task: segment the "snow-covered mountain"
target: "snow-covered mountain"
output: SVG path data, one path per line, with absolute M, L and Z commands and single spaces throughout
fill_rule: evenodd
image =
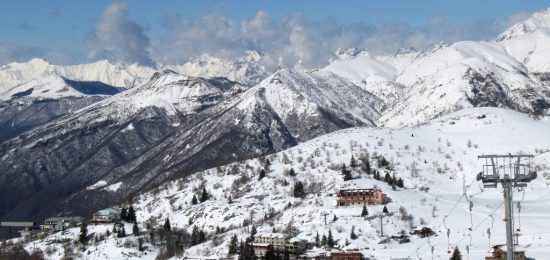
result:
M 33 80 L 37 80 L 52 75 L 62 76 L 71 80 L 84 81 L 99 81 L 109 85 L 128 88 L 132 87 L 142 82 L 150 77 L 155 71 L 151 68 L 139 66 L 135 64 L 126 66 L 113 64 L 105 60 L 87 64 L 72 65 L 66 66 L 51 64 L 41 59 L 34 59 L 23 63 L 12 63 L 0 66 L 0 92 L 5 92 L 16 86 Z
M 402 96 L 403 92 L 403 86 L 395 82 L 398 72 L 396 68 L 370 56 L 368 53 L 358 51 L 354 48 L 346 51 L 340 51 L 337 53 L 340 59 L 334 61 L 321 70 L 323 71 L 330 72 L 349 80 L 354 84 L 359 86 L 383 100 L 384 104 L 391 104 Z M 386 108 L 381 107 L 380 111 Z
M 397 127 L 414 125 L 424 123 L 434 118 L 463 108 L 484 106 L 505 107 L 536 115 L 548 113 L 550 106 L 550 44 L 550 9 L 536 14 L 527 20 L 511 27 L 494 41 L 486 42 L 475 42 L 469 41 L 457 42 L 449 46 L 442 43 L 429 50 L 421 51 L 411 50 L 401 50 L 390 56 L 372 57 L 365 53 L 354 49 L 339 52 L 339 58 L 321 70 L 331 72 L 347 79 L 375 95 L 386 103 L 380 111 L 382 115 L 376 124 L 389 127 Z
M 374 56 L 358 49 L 338 50 L 336 59 L 326 67 L 304 72 L 280 67 L 268 76 L 261 64 L 261 56 L 252 52 L 242 58 L 230 60 L 204 55 L 193 58 L 184 65 L 160 66 L 154 69 L 135 65 L 113 65 L 107 62 L 70 66 L 51 65 L 39 60 L 1 66 L 0 75 L 6 91 L 0 91 L 0 147 L 0 218 L 30 216 L 39 219 L 67 210 L 77 214 L 88 214 L 99 208 L 119 203 L 129 196 L 138 210 L 138 219 L 159 227 L 167 216 L 175 226 L 190 231 L 194 226 L 206 230 L 212 240 L 186 250 L 186 256 L 219 258 L 226 255 L 229 238 L 235 234 L 244 239 L 251 220 L 260 232 L 289 231 L 295 239 L 308 241 L 331 230 L 339 250 L 358 250 L 375 259 L 412 256 L 431 257 L 430 245 L 434 245 L 436 257 L 447 258 L 445 229 L 450 227 L 452 246 L 459 246 L 463 252 L 468 240 L 473 260 L 482 258 L 487 252 L 486 229 L 490 228 L 488 218 L 501 219 L 501 196 L 476 184 L 468 184 L 468 196 L 463 196 L 461 177 L 471 182 L 479 169 L 476 154 L 510 152 L 538 154 L 550 148 L 550 23 L 550 8 L 512 27 L 494 41 L 442 43 L 428 50 L 403 49 L 390 56 Z M 372 214 L 382 211 L 382 206 L 369 206 L 369 217 L 359 217 L 361 208 L 337 208 L 334 195 L 342 187 L 367 187 L 379 186 L 392 198 L 383 230 L 391 235 L 427 225 L 438 234 L 429 240 L 413 237 L 409 244 L 380 243 L 379 222 Z M 529 220 L 521 229 L 530 230 L 521 239 L 529 249 L 529 256 L 544 257 L 550 244 L 529 235 L 550 228 L 546 221 L 550 162 L 549 152 L 535 159 L 540 178 L 528 186 L 531 192 L 524 197 L 523 212 Z M 136 238 L 125 238 L 122 244 L 116 237 L 106 237 L 87 248 L 84 254 L 91 259 L 126 257 L 153 258 L 162 253 L 159 247 L 148 242 L 144 251 L 122 249 L 121 245 L 137 243 Z M 405 180 L 405 187 L 393 190 L 384 182 L 374 179 L 357 166 L 351 171 L 356 180 L 344 181 L 341 175 L 342 164 L 349 163 L 352 156 L 359 160 L 369 158 L 373 168 Z M 27 249 L 40 248 L 46 251 L 53 240 L 64 243 L 76 235 L 76 229 L 25 244 Z M 204 186 L 211 196 L 206 202 L 192 205 L 191 200 Z M 303 183 L 308 194 L 303 198 L 292 197 L 293 186 L 299 181 Z M 61 258 L 69 246 L 56 245 L 50 258 Z M 111 227 L 99 225 L 89 229 L 96 235 L 103 234 Z M 503 230 L 494 228 L 492 240 L 504 242 Z M 327 226 L 322 220 L 322 212 L 337 216 Z M 463 221 L 472 217 L 474 225 L 470 231 Z M 378 163 L 383 156 L 390 162 L 391 168 Z M 355 227 L 358 239 L 350 239 L 351 227 Z M 471 216 L 468 211 L 469 200 L 476 204 Z M 120 93 L 112 85 L 129 88 Z M 267 177 L 258 180 L 262 167 Z
M 4 93 L 0 93 L 0 143 L 6 140 L 21 134 L 26 131 L 60 117 L 97 102 L 107 97 L 118 93 L 124 89 L 110 86 L 100 82 L 70 80 L 59 76 L 52 75 L 41 79 L 33 80 L 29 82 L 18 86 Z
M 0 198 L 6 206 L 1 209 L 2 216 L 16 216 L 26 214 L 31 210 L 42 216 L 65 207 L 86 213 L 97 207 L 118 201 L 124 194 L 145 189 L 157 183 L 221 163 L 282 150 L 320 135 L 348 127 L 373 125 L 379 114 L 375 107 L 381 101 L 358 86 L 326 72 L 304 73 L 282 68 L 253 88 L 246 88 L 237 83 L 221 79 L 206 79 L 183 76 L 170 71 L 155 74 L 147 83 L 108 98 L 44 125 L 28 131 L 13 139 L 0 144 L 1 159 L 0 168 L 4 174 L 0 178 L 1 189 L 12 190 L 14 183 L 19 183 L 18 190 Z M 102 193 L 78 188 L 90 186 L 102 178 L 110 184 L 124 182 L 117 192 Z M 65 202 L 54 207 L 39 203 L 45 200 Z M 88 204 L 77 203 L 82 197 L 87 197 Z M 66 192 L 52 193 L 52 189 Z M 34 205 L 45 205 L 38 209 Z
M 518 23 L 512 26 L 502 33 L 497 37 L 497 41 L 502 41 L 523 36 L 529 34 L 533 33 L 539 30 L 544 30 L 550 27 L 550 8 L 543 11 L 534 13 L 533 15 L 524 21 Z
M 549 119 L 536 120 L 512 110 L 493 108 L 474 108 L 452 113 L 422 126 L 400 129 L 366 128 L 352 128 L 327 134 L 284 151 L 264 157 L 254 158 L 207 170 L 165 184 L 133 198 L 132 203 L 137 212 L 137 217 L 145 250 L 137 250 L 137 236 L 121 238 L 106 234 L 112 225 L 88 226 L 90 237 L 95 239 L 81 252 L 69 244 L 77 237 L 78 228 L 52 234 L 45 238 L 26 243 L 25 248 L 30 252 L 38 248 L 45 252 L 46 258 L 57 259 L 65 255 L 84 256 L 89 259 L 116 259 L 124 255 L 131 258 L 154 258 L 164 251 L 162 243 L 152 244 L 149 233 L 152 228 L 160 229 L 166 218 L 170 220 L 172 228 L 190 233 L 196 227 L 206 232 L 208 240 L 184 251 L 184 257 L 213 259 L 226 257 L 230 240 L 233 235 L 244 241 L 252 225 L 261 233 L 281 232 L 292 237 L 291 242 L 304 240 L 314 245 L 316 235 L 322 236 L 331 231 L 337 250 L 361 251 L 367 257 L 384 260 L 399 257 L 435 257 L 448 258 L 448 239 L 451 250 L 456 247 L 471 259 L 481 259 L 488 254 L 489 246 L 505 243 L 502 197 L 498 190 L 486 189 L 474 180 L 481 167 L 476 155 L 509 152 L 539 154 L 550 149 L 550 123 Z M 550 247 L 548 236 L 549 222 L 547 186 L 550 182 L 550 152 L 533 158 L 539 178 L 530 184 L 524 194 L 517 191 L 515 197 L 522 202 L 520 242 L 527 250 L 527 256 L 537 259 L 544 259 Z M 383 220 L 384 236 L 380 231 L 380 219 L 377 214 L 383 211 L 383 205 L 368 205 L 368 216 L 361 216 L 362 206 L 337 206 L 336 195 L 342 187 L 370 188 L 378 186 L 391 200 L 386 206 L 389 212 Z M 408 234 L 413 230 L 428 226 L 437 234 L 428 239 Z M 385 173 L 404 180 L 404 188 L 394 189 L 383 180 Z M 362 162 L 367 157 L 372 168 L 382 174 L 381 181 L 365 173 Z M 99 193 L 112 191 L 107 178 L 89 187 Z M 296 182 L 303 182 L 306 195 L 302 198 L 293 196 Z M 401 244 L 386 237 L 402 234 L 410 235 L 410 242 Z M 342 164 L 347 164 L 355 179 L 344 181 L 341 172 Z M 209 195 L 205 202 L 192 204 L 192 196 L 199 196 L 203 187 Z M 391 163 L 389 168 L 379 164 L 382 156 Z M 359 165 L 354 168 L 349 166 L 353 156 Z M 266 176 L 260 180 L 259 175 L 262 169 L 266 169 Z M 487 239 L 486 230 L 491 229 L 491 240 Z M 468 209 L 470 200 L 473 204 L 472 215 Z M 357 239 L 349 237 L 353 228 Z M 329 213 L 326 225 L 323 218 L 325 213 Z M 312 252 L 324 250 L 315 246 Z M 160 231 L 154 235 L 158 241 Z M 450 232 L 449 240 L 446 235 L 448 228 Z
M 439 116 L 468 107 L 487 106 L 506 107 L 533 114 L 540 114 L 550 107 L 550 97 L 546 91 L 547 87 L 543 86 L 529 76 L 530 71 L 520 62 L 507 54 L 503 47 L 498 44 L 490 42 L 459 42 L 450 46 L 441 48 L 428 55 L 416 59 L 396 78 L 396 82 L 402 84 L 406 89 L 404 94 L 396 105 L 385 111 L 380 121 L 383 125 L 396 127 L 404 125 L 412 125 L 422 123 Z
M 362 206 L 348 207 L 337 207 L 335 195 L 341 187 L 371 188 L 378 185 L 392 200 L 387 206 L 391 214 L 384 221 L 384 234 L 388 236 L 401 234 L 402 230 L 407 234 L 415 228 L 431 227 L 438 235 L 450 228 L 452 233 L 450 237 L 451 247 L 459 246 L 462 252 L 470 245 L 470 259 L 482 259 L 487 253 L 487 239 L 483 234 L 492 227 L 492 244 L 505 243 L 505 232 L 501 221 L 491 223 L 488 216 L 493 213 L 493 219 L 502 219 L 502 195 L 497 191 L 484 188 L 473 180 L 482 167 L 476 155 L 498 153 L 502 151 L 537 154 L 550 148 L 550 122 L 546 119 L 538 121 L 512 110 L 489 108 L 474 108 L 452 113 L 420 127 L 397 129 L 352 128 L 325 135 L 287 150 L 262 158 L 256 158 L 208 170 L 166 184 L 135 198 L 134 205 L 141 221 L 161 224 L 168 217 L 173 225 L 191 232 L 195 225 L 211 234 L 220 228 L 227 231 L 216 242 L 210 241 L 184 251 L 187 257 L 222 257 L 226 255 L 228 243 L 233 234 L 244 240 L 252 223 L 260 233 L 277 231 L 287 233 L 289 224 L 293 227 L 293 241 L 305 240 L 314 244 L 316 234 L 326 235 L 330 228 L 339 250 L 358 250 L 375 259 L 387 259 L 417 255 L 428 258 L 431 254 L 427 240 L 413 236 L 410 244 L 393 243 L 381 244 L 380 223 L 376 215 L 382 211 L 383 205 L 368 205 L 369 217 L 360 217 Z M 540 178 L 531 184 L 522 201 L 522 232 L 528 234 L 520 237 L 521 245 L 529 245 L 528 255 L 537 259 L 544 256 L 550 246 L 549 240 L 530 235 L 550 228 L 544 218 L 550 216 L 547 210 L 548 202 L 541 202 L 548 198 L 547 186 L 550 182 L 550 153 L 535 158 Z M 352 156 L 358 160 L 368 157 L 373 168 L 405 180 L 405 189 L 392 190 L 391 186 L 368 175 L 359 167 L 352 169 L 355 180 L 344 181 L 341 172 L 342 163 L 349 165 Z M 436 247 L 435 256 L 447 257 L 447 236 L 439 235 L 430 239 L 430 243 Z M 302 199 L 293 196 L 294 184 L 299 181 L 303 183 L 308 194 Z M 211 194 L 208 201 L 195 205 L 191 203 L 193 196 L 199 196 L 203 187 Z M 470 232 L 468 205 L 470 200 L 474 203 L 473 221 L 474 229 Z M 392 170 L 377 166 L 379 155 L 391 162 Z M 463 176 L 468 186 L 468 198 L 461 198 L 463 191 Z M 410 223 L 400 210 L 401 206 L 413 217 Z M 359 238 L 355 240 L 349 238 L 353 225 Z M 261 169 L 267 169 L 266 178 L 258 179 Z M 328 224 L 324 224 L 323 213 L 330 213 Z M 295 176 L 289 174 L 291 167 L 296 172 Z M 440 224 L 446 218 L 446 226 Z M 265 160 L 271 161 L 266 167 Z
M 227 78 L 245 85 L 251 86 L 255 85 L 268 76 L 268 74 L 260 63 L 262 57 L 259 53 L 251 51 L 246 54 L 245 56 L 234 59 L 225 59 L 205 54 L 192 58 L 182 65 L 173 65 L 161 67 L 159 69 L 168 69 L 173 70 L 181 74 L 189 76 L 206 78 L 223 77 Z
M 211 56 L 206 54 L 192 58 L 181 65 L 160 65 L 155 68 L 148 67 L 135 64 L 126 65 L 120 64 L 114 64 L 106 60 L 103 60 L 92 63 L 66 66 L 51 64 L 41 59 L 36 58 L 27 62 L 19 63 L 15 62 L 4 65 L 0 65 L 0 93 L 7 91 L 16 86 L 52 75 L 56 75 L 64 77 L 68 79 L 80 81 L 99 81 L 109 85 L 120 87 L 129 88 L 140 85 L 145 82 L 158 70 L 164 70 L 169 69 L 188 76 L 208 78 L 223 77 L 239 82 L 246 85 L 254 85 L 267 76 L 264 68 L 260 65 L 259 61 L 261 57 L 258 53 L 250 52 L 246 56 L 234 59 L 224 59 Z
M 51 75 L 43 78 L 32 80 L 31 81 L 15 87 L 3 93 L 0 93 L 0 100 L 5 101 L 23 97 L 30 98 L 34 100 L 55 99 L 59 99 L 69 97 L 83 97 L 93 95 L 113 95 L 122 91 L 124 89 L 115 87 L 96 81 L 75 81 L 59 76 Z

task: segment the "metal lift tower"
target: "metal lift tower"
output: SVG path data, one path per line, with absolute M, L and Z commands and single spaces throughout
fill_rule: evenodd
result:
M 485 188 L 496 188 L 499 183 L 501 184 L 503 188 L 505 211 L 506 232 L 507 244 L 507 260 L 515 260 L 514 239 L 513 232 L 514 232 L 513 209 L 513 188 L 518 187 L 526 187 L 528 183 L 535 179 L 537 176 L 536 172 L 530 171 L 530 165 L 533 155 L 515 155 L 509 154 L 507 155 L 484 155 L 478 156 L 478 159 L 485 159 L 485 163 L 483 166 L 483 171 L 477 175 L 477 181 L 481 180 Z

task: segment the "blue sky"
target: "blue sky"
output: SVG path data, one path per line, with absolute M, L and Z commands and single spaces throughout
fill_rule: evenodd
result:
M 53 1 L 20 0 L 16 1 L 0 1 L 0 63 L 24 60 L 34 56 L 42 57 L 54 63 L 75 63 L 107 58 L 123 62 L 156 63 L 181 63 L 191 56 L 203 53 L 232 57 L 242 55 L 248 48 L 270 54 L 274 57 L 283 57 L 291 63 L 300 62 L 315 64 L 323 61 L 331 48 L 358 46 L 374 53 L 384 53 L 400 47 L 413 47 L 420 48 L 438 41 L 476 40 L 491 39 L 511 24 L 527 17 L 530 13 L 544 10 L 550 6 L 550 1 L 292 1 L 288 0 L 276 1 L 142 1 L 117 2 L 101 0 L 87 1 L 61 0 Z M 262 30 L 271 30 L 268 34 L 258 37 L 247 30 L 259 17 L 259 10 L 264 19 Z M 138 46 L 129 46 L 115 35 L 120 32 L 127 41 L 137 42 Z M 98 26 L 103 20 L 106 24 L 117 23 L 106 32 Z M 106 9 L 111 6 L 119 8 L 107 14 Z M 307 53 L 307 48 L 312 48 L 320 53 Z M 191 27 L 195 30 L 182 30 L 181 26 Z M 109 33 L 113 34 L 111 38 L 101 36 Z M 185 49 L 178 53 L 170 49 Z M 196 32 L 203 30 L 204 36 Z M 361 35 L 352 39 L 350 35 Z M 129 52 L 124 52 L 129 48 L 134 48 Z M 166 41 L 176 42 L 167 45 Z M 249 23 L 247 28 L 242 23 Z M 231 33 L 224 32 L 225 28 Z

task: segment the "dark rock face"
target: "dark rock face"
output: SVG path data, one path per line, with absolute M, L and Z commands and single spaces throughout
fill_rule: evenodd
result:
M 63 79 L 66 83 L 74 89 L 81 93 L 89 95 L 113 95 L 118 93 L 125 89 L 116 87 L 97 81 L 76 81 L 65 78 Z
M 472 70 L 469 70 L 467 74 L 470 74 L 470 80 L 469 82 L 473 96 L 469 97 L 469 102 L 473 105 L 477 107 L 499 107 L 518 108 L 508 99 L 505 91 L 498 81 L 496 81 L 492 74 L 483 75 Z
M 532 88 L 528 88 L 519 90 L 509 90 L 498 81 L 495 78 L 493 73 L 483 75 L 472 70 L 467 70 L 466 77 L 470 78 L 469 83 L 471 87 L 471 95 L 467 97 L 469 102 L 476 107 L 504 107 L 535 115 L 542 115 L 550 106 L 550 104 L 546 100 L 550 99 L 550 92 L 543 93 L 539 93 Z M 541 81 L 545 79 L 545 75 L 540 76 Z

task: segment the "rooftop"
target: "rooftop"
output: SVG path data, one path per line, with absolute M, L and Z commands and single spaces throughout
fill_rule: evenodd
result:
M 96 215 L 103 215 L 118 214 L 118 211 L 112 208 L 107 208 L 100 210 L 93 214 Z

